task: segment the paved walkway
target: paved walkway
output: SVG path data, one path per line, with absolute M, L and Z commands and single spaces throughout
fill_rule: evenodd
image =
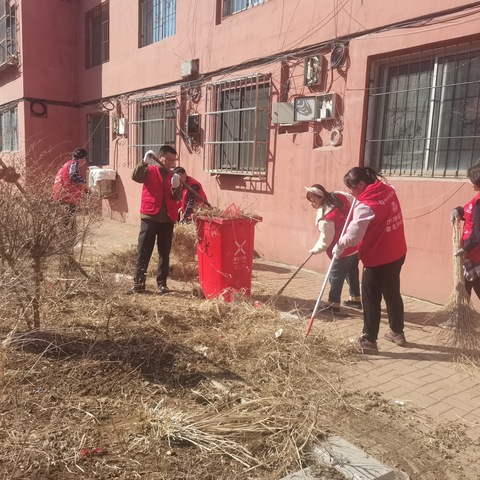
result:
M 405 309 L 405 334 L 408 342 L 406 347 L 400 347 L 382 338 L 388 327 L 387 319 L 383 317 L 378 342 L 380 352 L 375 355 L 364 355 L 364 360 L 342 368 L 347 384 L 357 389 L 382 392 L 385 399 L 402 401 L 427 410 L 433 415 L 452 421 L 462 420 L 470 426 L 475 435 L 480 436 L 480 370 L 476 368 L 466 368 L 464 364 L 454 361 L 458 352 L 442 343 L 440 334 L 443 330 L 435 326 L 424 326 L 428 314 L 438 310 L 438 305 L 410 297 L 404 297 Z M 311 335 L 321 331 L 345 340 L 357 338 L 361 332 L 363 321 L 361 312 L 351 309 L 344 309 L 345 316 L 338 315 L 334 318 L 322 312 L 315 321 Z M 282 293 L 291 298 L 305 299 L 305 306 L 309 306 L 311 314 L 316 299 L 320 291 L 324 276 L 308 271 L 301 271 Z M 262 261 L 262 272 L 255 271 L 254 278 L 268 282 L 272 287 L 276 283 L 280 289 L 296 269 L 285 266 L 289 273 L 279 273 L 279 265 L 271 263 L 272 271 L 268 272 Z
M 383 334 L 389 329 L 386 320 L 382 320 L 379 342 L 379 353 L 375 355 L 366 355 L 353 364 L 341 367 L 348 386 L 362 390 L 373 390 L 381 393 L 385 399 L 402 401 L 418 408 L 425 408 L 433 415 L 449 421 L 461 421 L 468 426 L 473 437 L 480 438 L 480 368 L 467 368 L 462 364 L 454 361 L 455 350 L 438 342 L 439 327 L 423 325 L 428 313 L 436 311 L 440 306 L 410 297 L 404 297 L 407 347 L 400 347 L 383 339 Z M 294 307 L 303 313 L 306 320 L 310 316 L 323 281 L 324 276 L 308 270 L 302 270 L 288 286 L 276 304 L 283 309 Z M 138 227 L 105 220 L 95 233 L 92 248 L 100 253 L 111 250 L 113 242 L 116 246 L 136 245 Z M 314 324 L 311 335 L 320 331 L 345 339 L 358 337 L 362 327 L 361 312 L 351 309 L 344 309 L 347 314 L 334 319 L 322 313 Z M 281 288 L 295 271 L 295 267 L 267 261 L 262 258 L 254 261 L 253 286 L 255 295 L 255 285 L 268 286 L 268 291 L 275 293 Z

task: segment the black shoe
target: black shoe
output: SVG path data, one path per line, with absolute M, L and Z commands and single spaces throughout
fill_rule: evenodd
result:
M 141 284 L 134 284 L 134 285 L 131 289 L 127 291 L 127 294 L 142 294 L 146 293 L 145 285 Z
M 165 285 L 159 285 L 158 288 L 160 294 L 166 294 L 171 293 L 171 290 Z
M 322 307 L 319 311 L 322 312 L 330 312 L 334 313 L 339 314 L 341 313 L 341 309 L 338 303 L 331 303 Z
M 354 308 L 362 310 L 363 308 L 362 302 L 359 301 L 347 300 L 343 302 L 343 306 L 344 305 L 348 307 Z

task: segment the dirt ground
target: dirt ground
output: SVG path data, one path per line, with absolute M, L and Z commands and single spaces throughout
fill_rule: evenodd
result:
M 343 477 L 315 462 L 311 448 L 329 435 L 340 435 L 389 465 L 407 473 L 412 480 L 479 480 L 479 443 L 470 439 L 462 425 L 443 422 L 407 405 L 401 412 L 375 392 L 364 393 L 344 388 L 338 366 L 364 361 L 349 346 L 318 334 L 304 338 L 304 326 L 285 319 L 280 310 L 264 304 L 275 292 L 267 285 L 253 284 L 252 297 L 228 304 L 217 300 L 199 300 L 191 295 L 191 283 L 179 277 L 192 273 L 172 270 L 179 278 L 176 292 L 162 296 L 152 291 L 144 295 L 124 295 L 130 284 L 134 258 L 133 249 L 112 245 L 115 252 L 98 257 L 90 253 L 82 261 L 91 276 L 89 280 L 75 274 L 68 281 L 48 277 L 41 330 L 29 330 L 13 311 L 2 311 L 0 365 L 0 479 L 212 479 L 279 479 L 308 465 L 322 478 L 331 480 Z

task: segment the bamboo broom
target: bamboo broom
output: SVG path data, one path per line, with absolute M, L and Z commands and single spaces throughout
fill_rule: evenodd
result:
M 459 220 L 453 225 L 453 270 L 454 288 L 446 304 L 435 312 L 427 316 L 425 324 L 435 323 L 443 329 L 438 332 L 439 340 L 460 350 L 460 354 L 467 355 L 478 351 L 480 354 L 480 318 L 479 314 L 473 305 L 465 287 L 464 264 L 463 257 L 454 255 L 461 247 L 461 242 L 462 230 Z

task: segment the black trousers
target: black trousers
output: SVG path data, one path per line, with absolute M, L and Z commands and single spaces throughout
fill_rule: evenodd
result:
M 362 294 L 364 321 L 363 334 L 369 341 L 374 342 L 377 340 L 379 331 L 381 316 L 381 307 L 382 295 L 386 303 L 388 319 L 391 330 L 396 333 L 403 333 L 404 327 L 404 306 L 400 291 L 400 273 L 406 257 L 404 256 L 398 260 L 387 264 L 374 267 L 365 267 L 363 271 L 362 282 Z
M 469 281 L 465 280 L 465 288 L 470 298 L 471 296 L 472 289 L 474 290 L 478 298 L 480 299 L 480 278 L 476 278 L 475 280 L 471 281 Z
M 156 242 L 158 251 L 157 282 L 158 286 L 166 285 L 169 269 L 169 259 L 173 236 L 174 223 L 161 223 L 146 219 L 141 219 L 141 226 L 138 240 L 136 266 L 134 282 L 139 285 L 144 285 L 149 262 Z

